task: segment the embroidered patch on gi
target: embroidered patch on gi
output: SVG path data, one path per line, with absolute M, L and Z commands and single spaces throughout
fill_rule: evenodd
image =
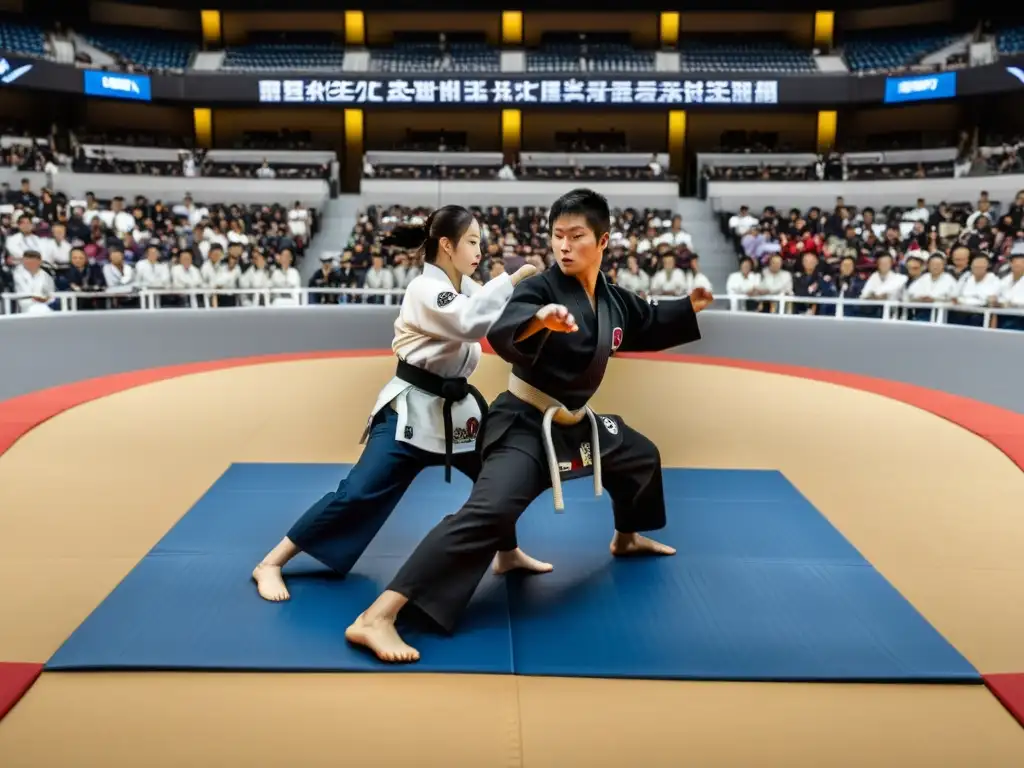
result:
M 475 437 L 479 430 L 479 421 L 475 418 L 471 417 L 471 418 L 467 420 L 466 427 L 467 434 L 471 437 Z
M 615 327 L 613 330 L 612 339 L 612 349 L 613 351 L 617 350 L 622 343 L 623 339 L 623 329 L 619 327 Z
M 443 308 L 452 303 L 456 298 L 456 293 L 449 291 L 444 291 L 437 295 L 437 305 L 439 308 Z
M 592 465 L 592 450 L 590 442 L 585 442 L 581 444 L 580 451 L 582 463 L 584 467 Z
M 572 462 L 560 462 L 558 466 L 559 466 L 559 472 L 562 473 L 568 472 L 572 470 Z
M 618 426 L 612 418 L 605 416 L 602 420 L 607 430 L 613 435 L 618 434 Z
M 412 439 L 414 434 L 412 425 L 406 425 L 404 429 L 404 435 L 405 439 Z

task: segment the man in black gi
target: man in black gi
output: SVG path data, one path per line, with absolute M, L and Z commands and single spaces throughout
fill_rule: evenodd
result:
M 553 490 L 556 509 L 562 509 L 561 481 L 592 474 L 598 496 L 604 488 L 611 496 L 616 530 L 610 546 L 612 555 L 673 555 L 675 550 L 638 534 L 662 528 L 667 524 L 658 447 L 615 415 L 595 415 L 587 406 L 602 381 L 609 358 L 616 352 L 660 351 L 700 339 L 696 314 L 712 303 L 711 293 L 699 288 L 684 300 L 648 301 L 607 281 L 600 269 L 609 238 L 610 216 L 607 200 L 591 190 L 577 189 L 561 197 L 550 209 L 551 241 L 557 265 L 518 284 L 507 306 L 487 336 L 496 353 L 513 365 L 508 388 L 491 406 L 477 443 L 484 464 L 467 502 L 456 514 L 446 516 L 421 542 L 384 593 L 346 630 L 347 641 L 367 647 L 385 662 L 418 661 L 419 653 L 403 641 L 394 626 L 399 613 L 409 602 L 447 632 L 451 632 L 476 589 L 504 535 L 513 531 L 523 510 L 550 486 Z

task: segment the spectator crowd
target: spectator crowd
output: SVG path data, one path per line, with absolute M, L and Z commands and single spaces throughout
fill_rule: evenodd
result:
M 649 209 L 614 210 L 610 241 L 602 268 L 609 279 L 644 296 L 682 297 L 699 285 L 711 291 L 711 283 L 700 271 L 698 256 L 679 216 L 670 211 Z M 383 244 L 387 234 L 401 222 L 422 223 L 430 213 L 429 209 L 398 206 L 384 207 L 372 206 L 359 216 L 351 236 L 340 257 L 340 267 L 336 268 L 326 255 L 321 270 L 312 278 L 309 287 L 381 289 L 403 289 L 423 269 L 418 256 Z M 512 273 L 527 262 L 543 270 L 552 263 L 553 256 L 549 242 L 548 211 L 542 207 L 494 207 L 474 210 L 481 225 L 483 258 L 474 279 L 483 283 L 504 272 Z M 347 297 L 344 301 L 386 302 L 385 296 Z M 317 303 L 333 303 L 339 300 L 335 294 L 315 294 Z
M 933 320 L 931 306 L 943 309 L 950 324 L 981 326 L 984 317 L 979 308 L 1024 310 L 1024 189 L 1007 206 L 991 200 L 985 191 L 975 205 L 941 203 L 931 207 L 921 198 L 914 207 L 863 208 L 858 210 L 839 197 L 831 210 L 814 207 L 806 211 L 795 209 L 783 214 L 770 205 L 756 216 L 745 206 L 734 214 L 722 214 L 722 231 L 733 240 L 740 260 L 739 270 L 729 276 L 726 291 L 732 297 L 748 297 L 741 308 L 765 312 L 776 311 L 776 304 L 764 297 L 790 296 L 807 299 L 857 299 L 920 305 L 898 309 L 898 318 L 916 321 Z M 793 312 L 812 314 L 835 313 L 835 302 L 795 302 Z M 991 326 L 1024 331 L 1024 316 L 992 315 Z M 884 306 L 844 306 L 844 315 L 883 317 Z
M 138 307 L 141 291 L 161 291 L 160 306 L 195 306 L 199 301 L 190 291 L 219 288 L 227 293 L 213 295 L 207 300 L 218 306 L 265 302 L 264 295 L 230 293 L 242 290 L 258 291 L 269 288 L 302 288 L 297 265 L 317 227 L 316 211 L 295 203 L 290 209 L 276 204 L 248 205 L 196 202 L 190 195 L 175 203 L 138 197 L 127 203 L 121 196 L 105 202 L 90 193 L 78 201 L 49 189 L 34 190 L 26 178 L 17 189 L 0 186 L 0 235 L 3 247 L 0 263 L 0 293 L 18 294 L 17 311 L 28 313 L 46 313 L 60 307 L 53 295 L 57 292 L 75 293 L 78 309 Z M 273 302 L 298 302 L 296 295 L 274 295 Z

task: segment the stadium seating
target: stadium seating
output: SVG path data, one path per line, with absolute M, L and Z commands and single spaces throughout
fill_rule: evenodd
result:
M 579 43 L 561 42 L 544 43 L 536 50 L 526 51 L 526 70 L 531 73 L 580 72 L 607 73 L 636 73 L 653 71 L 655 63 L 655 56 L 653 52 L 636 49 L 625 43 L 605 42 L 588 43 L 585 47 Z
M 680 63 L 682 71 L 713 72 L 754 72 L 795 74 L 817 72 L 818 68 L 810 52 L 793 48 L 781 43 L 770 41 L 754 41 L 739 43 L 722 42 L 718 43 L 688 41 L 681 44 Z
M 320 70 L 339 71 L 344 67 L 345 51 L 341 46 L 329 43 L 299 44 L 295 43 L 258 43 L 251 45 L 227 49 L 222 68 L 229 71 Z
M 38 57 L 44 56 L 46 52 L 45 43 L 45 32 L 38 26 L 5 20 L 0 25 L 0 50 Z
M 1024 51 L 1024 26 L 1018 26 L 1012 28 L 1001 30 L 996 34 L 997 47 L 1000 54 L 1014 54 Z
M 93 46 L 125 60 L 131 64 L 146 70 L 183 70 L 187 68 L 194 53 L 199 50 L 199 45 L 189 40 L 170 35 L 163 35 L 137 29 L 123 29 L 108 28 L 91 30 L 81 35 Z
M 956 40 L 961 35 L 948 33 L 940 33 L 931 35 L 911 36 L 900 35 L 889 39 L 872 34 L 848 39 L 843 47 L 845 61 L 851 71 L 896 70 L 918 63 L 923 57 L 940 49 Z
M 483 43 L 463 42 L 448 44 L 443 51 L 439 43 L 412 42 L 397 44 L 389 48 L 371 50 L 370 69 L 375 72 L 398 74 L 410 74 L 449 71 L 454 72 L 488 74 L 500 72 L 500 52 Z

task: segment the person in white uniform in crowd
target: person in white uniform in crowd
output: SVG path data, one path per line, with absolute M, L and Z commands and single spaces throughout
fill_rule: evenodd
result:
M 876 259 L 876 270 L 866 281 L 862 294 L 862 299 L 876 301 L 898 301 L 902 298 L 908 279 L 906 275 L 898 273 L 893 270 L 893 257 L 887 253 L 883 253 Z
M 271 274 L 271 287 L 275 289 L 294 289 L 296 293 L 283 293 L 273 294 L 272 303 L 277 306 L 293 306 L 299 304 L 299 292 L 302 288 L 301 276 L 298 271 L 293 265 L 293 255 L 290 249 L 286 248 L 279 253 L 277 258 L 279 265 L 278 269 L 273 270 Z
M 191 291 L 202 290 L 204 286 L 201 272 L 199 268 L 194 266 L 192 251 L 184 250 L 179 253 L 179 263 L 171 267 L 171 288 L 185 292 L 183 296 L 184 303 L 194 308 L 200 306 L 199 296 Z
M 239 286 L 242 290 L 262 291 L 271 287 L 271 273 L 267 266 L 266 258 L 263 252 L 257 249 L 252 252 L 252 264 L 250 268 L 240 275 Z M 243 296 L 243 304 L 247 306 L 266 304 L 263 295 L 256 293 Z
M 1024 310 L 1024 249 L 1015 249 L 1011 256 L 1010 272 L 1002 279 L 998 305 L 1002 307 L 1020 311 Z M 1024 316 L 1015 316 L 1003 315 L 998 318 L 998 327 L 1003 329 L 1018 330 L 1024 330 Z
M 927 264 L 927 271 L 911 282 L 907 288 L 905 298 L 907 302 L 916 303 L 948 303 L 957 295 L 958 287 L 956 279 L 946 271 L 946 259 L 943 253 L 935 252 L 929 258 Z M 921 308 L 910 308 L 907 313 L 908 319 L 920 321 L 931 321 L 932 310 Z
M 767 270 L 762 270 L 760 284 L 753 291 L 754 295 L 761 297 L 769 297 L 788 296 L 793 294 L 793 280 L 792 273 L 787 270 L 783 269 L 783 260 L 781 254 L 775 253 L 769 259 Z M 774 302 L 762 303 L 761 311 L 778 312 L 778 307 Z
M 677 267 L 675 257 L 669 253 L 662 260 L 663 268 L 654 274 L 651 280 L 650 287 L 650 294 L 655 297 L 666 296 L 682 297 L 688 295 L 688 283 L 687 278 L 683 270 Z
M 54 300 L 55 288 L 53 279 L 42 267 L 42 256 L 38 251 L 28 250 L 21 253 L 22 261 L 13 271 L 14 292 L 25 297 L 18 300 L 18 305 L 21 313 L 29 315 L 49 314 L 53 311 L 49 304 Z
M 690 268 L 686 275 L 686 295 L 692 294 L 695 289 L 700 288 L 712 294 L 712 284 L 705 274 L 700 271 L 698 255 L 693 254 L 690 259 Z
M 145 259 L 135 264 L 136 276 L 136 283 L 140 289 L 160 290 L 170 288 L 171 280 L 170 270 L 167 264 L 160 261 L 161 250 L 156 246 L 148 246 L 145 251 Z
M 640 269 L 638 259 L 635 255 L 628 255 L 625 269 L 617 269 L 615 277 L 615 283 L 623 288 L 646 298 L 650 294 L 651 284 L 649 275 Z
M 961 277 L 953 302 L 958 306 L 982 308 L 997 306 L 1002 286 L 998 277 L 990 271 L 990 261 L 988 256 L 982 253 L 974 253 L 970 263 L 970 272 Z M 947 318 L 951 324 L 981 327 L 985 316 L 980 312 L 962 312 L 950 311 Z
M 290 598 L 281 568 L 302 551 L 343 575 L 349 572 L 423 468 L 443 465 L 449 482 L 453 466 L 475 482 L 481 466 L 475 439 L 487 410 L 486 400 L 466 381 L 478 365 L 482 353 L 480 342 L 511 298 L 514 285 L 538 271 L 531 265 L 522 266 L 514 275 L 499 274 L 482 286 L 471 279 L 481 259 L 479 224 L 471 212 L 462 207 L 447 205 L 433 212 L 423 225 L 397 227 L 386 242 L 408 250 L 423 249 L 423 273 L 410 283 L 402 301 L 392 347 L 398 360 L 396 374 L 380 392 L 363 434 L 365 446 L 359 460 L 335 491 L 326 494 L 303 514 L 284 539 L 267 554 L 251 573 L 262 598 L 273 602 Z M 519 568 L 534 572 L 549 572 L 552 566 L 529 557 L 519 549 L 513 529 L 495 555 L 494 571 L 500 573 Z
M 385 265 L 384 257 L 379 253 L 373 253 L 371 267 L 365 271 L 363 288 L 381 290 L 391 290 L 395 288 L 395 277 L 391 269 Z M 395 299 L 391 295 L 376 294 L 365 297 L 365 303 L 378 304 L 393 303 Z
M 751 301 L 743 301 L 739 297 L 755 297 L 761 286 L 761 275 L 753 270 L 753 260 L 746 256 L 741 259 L 739 270 L 730 274 L 726 284 L 726 293 L 730 300 L 732 310 L 749 310 Z

